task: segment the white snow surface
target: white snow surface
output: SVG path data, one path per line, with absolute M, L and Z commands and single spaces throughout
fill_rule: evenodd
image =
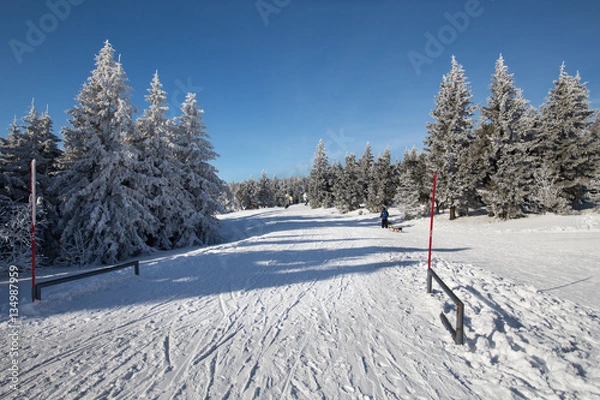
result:
M 3 335 L 0 399 L 491 399 L 600 399 L 600 214 L 586 213 L 570 216 L 547 215 L 502 222 L 479 216 L 449 221 L 446 215 L 435 217 L 432 267 L 465 304 L 465 345 L 456 345 L 439 318 L 442 311 L 454 325 L 456 307 L 434 281 L 434 294 L 425 293 L 429 220 L 398 221 L 392 212 L 391 222 L 404 228 L 402 234 L 379 228 L 377 214 L 355 212 L 342 216 L 332 210 L 295 205 L 287 209 L 266 209 L 222 215 L 224 243 L 216 246 L 163 253 L 141 260 L 141 275 L 136 277 L 131 268 L 44 288 L 41 301 L 30 302 L 30 280 L 20 276 L 18 391 L 10 388 L 8 337 Z M 5 277 L 1 287 L 0 332 L 9 331 L 8 286 Z M 41 269 L 38 273 L 38 281 L 80 270 Z

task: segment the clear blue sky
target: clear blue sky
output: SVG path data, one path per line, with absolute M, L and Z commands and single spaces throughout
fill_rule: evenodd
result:
M 94 58 L 107 38 L 120 56 L 133 90 L 133 104 L 141 111 L 147 106 L 143 98 L 156 69 L 167 92 L 173 116 L 188 90 L 197 92 L 211 140 L 220 156 L 214 163 L 225 181 L 259 178 L 263 168 L 269 176 L 307 175 L 319 140 L 324 139 L 330 160 L 342 160 L 347 153 L 363 154 L 366 143 L 370 141 L 375 157 L 389 147 L 394 158 L 401 158 L 405 150 L 415 146 L 421 148 L 441 78 L 449 69 L 453 53 L 464 67 L 473 90 L 475 103 L 485 102 L 496 59 L 501 52 L 524 95 L 536 107 L 542 104 L 564 61 L 570 75 L 579 71 L 591 92 L 592 107 L 600 109 L 600 0 L 479 0 L 399 1 L 377 0 L 217 0 L 206 1 L 21 0 L 4 3 L 0 17 L 0 134 L 4 137 L 14 116 L 23 117 L 33 97 L 40 111 L 48 105 L 57 135 L 68 119 L 64 111 L 76 104 L 74 98 L 94 67 Z M 416 54 L 429 58 L 427 63 L 416 64 Z

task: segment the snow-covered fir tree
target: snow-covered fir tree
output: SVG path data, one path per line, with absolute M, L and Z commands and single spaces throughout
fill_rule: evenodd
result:
M 332 206 L 337 207 L 336 189 L 336 185 L 341 178 L 342 178 L 342 174 L 343 168 L 339 161 L 335 160 L 329 168 L 329 176 L 331 184 L 331 194 L 333 201 Z
M 308 194 L 310 204 L 312 208 L 329 207 L 333 205 L 331 170 L 323 140 L 320 140 L 316 150 L 312 168 L 310 172 Z
M 384 207 L 390 206 L 393 202 L 396 194 L 397 182 L 397 178 L 395 166 L 391 163 L 391 153 L 388 147 L 386 148 L 383 155 L 379 156 L 373 165 L 367 200 L 367 208 L 372 212 L 378 212 Z
M 474 180 L 470 173 L 470 168 L 467 151 L 473 140 L 473 115 L 475 108 L 471 103 L 472 95 L 463 68 L 453 56 L 451 62 L 451 69 L 449 73 L 443 76 L 439 91 L 435 99 L 436 108 L 430 113 L 434 121 L 427 124 L 427 136 L 424 142 L 430 171 L 438 173 L 438 184 L 436 202 L 442 207 L 448 207 L 450 211 L 450 219 L 455 219 L 458 214 L 465 213 L 475 190 L 474 186 Z
M 598 112 L 590 129 L 592 140 L 593 145 L 593 150 L 597 156 L 595 163 L 596 167 L 594 175 L 590 182 L 589 190 L 588 195 L 591 201 L 597 205 L 597 209 L 600 210 L 600 116 Z
M 477 192 L 481 198 L 481 191 L 488 187 L 493 170 L 488 159 L 492 151 L 491 141 L 490 138 L 492 134 L 492 126 L 486 122 L 480 122 L 477 127 L 473 129 L 473 140 L 469 146 L 468 155 L 469 159 L 472 164 L 472 168 L 474 172 L 473 178 Z
M 541 117 L 541 125 L 532 151 L 537 157 L 538 170 L 543 167 L 549 169 L 549 174 L 541 173 L 537 175 L 549 175 L 556 179 L 554 183 L 558 188 L 561 195 L 569 204 L 577 204 L 581 202 L 597 167 L 597 157 L 595 147 L 594 138 L 590 131 L 594 110 L 589 108 L 588 90 L 578 73 L 572 77 L 566 72 L 564 62 L 560 68 L 559 80 L 554 81 L 554 87 L 550 90 L 545 102 L 540 111 Z
M 257 200 L 258 204 L 263 207 L 274 207 L 276 204 L 276 197 L 275 192 L 273 186 L 273 180 L 269 179 L 265 171 L 263 169 L 260 179 L 258 183 Z
M 354 154 L 350 154 L 345 157 L 345 164 L 343 168 L 342 167 L 333 185 L 334 199 L 335 207 L 342 213 L 346 213 L 360 208 L 361 200 L 363 196 L 363 189 L 360 180 L 360 167 Z
M 369 142 L 367 142 L 363 155 L 359 159 L 358 161 L 360 173 L 359 179 L 359 183 L 361 187 L 361 191 L 360 204 L 366 204 L 369 191 L 369 187 L 371 183 L 372 179 L 372 169 L 374 162 L 374 157 L 372 151 L 371 146 Z
M 29 113 L 22 118 L 22 125 L 18 126 L 16 120 L 11 127 L 11 132 L 6 139 L 0 138 L 0 169 L 5 175 L 7 184 L 1 192 L 11 200 L 23 203 L 27 203 L 29 199 L 30 187 L 30 163 L 34 158 L 36 162 L 36 178 L 37 228 L 36 232 L 38 260 L 40 264 L 51 261 L 58 256 L 58 245 L 55 239 L 55 233 L 58 219 L 56 198 L 50 190 L 51 179 L 57 172 L 58 160 L 62 153 L 58 146 L 60 140 L 53 132 L 53 123 L 47 110 L 40 116 L 32 102 Z
M 195 239 L 195 230 L 192 222 L 188 218 L 193 217 L 194 211 L 190 204 L 191 199 L 184 189 L 183 184 L 183 165 L 175 155 L 172 143 L 172 131 L 174 127 L 166 115 L 168 111 L 166 92 L 162 88 L 157 71 L 153 77 L 145 99 L 149 105 L 144 111 L 143 115 L 137 119 L 136 123 L 139 134 L 132 136 L 131 145 L 137 150 L 138 160 L 136 167 L 136 171 L 142 179 L 140 188 L 147 195 L 150 206 L 150 211 L 158 222 L 147 235 L 147 243 L 152 247 L 160 249 L 166 249 L 193 244 Z
M 288 195 L 292 197 L 292 203 L 295 204 L 300 202 L 304 202 L 304 194 L 308 192 L 308 186 L 309 178 L 305 177 L 294 176 L 280 179 L 275 177 L 273 184 L 277 201 L 276 206 L 285 206 L 287 203 L 287 197 Z
M 27 203 L 15 201 L 5 196 L 0 195 L 0 271 L 5 272 L 10 265 L 15 265 L 22 269 L 31 266 L 31 209 Z
M 22 189 L 22 180 L 17 180 L 9 172 L 11 159 L 12 157 L 10 148 L 14 146 L 21 134 L 16 117 L 15 117 L 9 129 L 9 133 L 6 139 L 0 137 L 0 196 L 2 196 L 12 200 L 17 198 L 21 199 L 23 198 Z
M 231 192 L 235 193 L 236 201 L 236 205 L 235 209 L 241 209 L 261 207 L 282 207 L 288 204 L 288 196 L 291 196 L 293 204 L 304 201 L 304 193 L 307 193 L 309 184 L 309 178 L 296 176 L 281 179 L 274 176 L 271 180 L 267 176 L 266 171 L 262 171 L 261 178 L 258 182 L 251 177 L 246 181 L 229 184 Z
M 216 169 L 209 163 L 217 157 L 208 139 L 202 117 L 203 112 L 199 108 L 194 94 L 188 93 L 181 109 L 182 115 L 170 121 L 166 116 L 168 110 L 166 94 L 156 71 L 145 99 L 150 105 L 136 122 L 140 134 L 131 142 L 138 151 L 138 173 L 144 177 L 143 191 L 149 195 L 151 212 L 159 222 L 148 236 L 148 243 L 152 246 L 161 249 L 168 249 L 194 245 L 214 243 L 218 237 L 218 221 L 214 215 L 224 209 L 217 201 L 224 190 L 224 183 L 218 178 Z
M 220 200 L 227 189 L 225 183 L 218 176 L 218 170 L 210 163 L 219 156 L 215 151 L 203 121 L 203 110 L 199 108 L 195 93 L 188 93 L 181 109 L 182 114 L 175 119 L 173 129 L 169 130 L 172 134 L 170 144 L 179 163 L 184 190 L 189 194 L 192 214 L 188 216 L 186 222 L 187 240 L 181 240 L 175 245 L 208 244 L 214 243 L 218 238 L 219 223 L 215 216 L 225 211 Z
M 425 155 L 419 153 L 414 146 L 410 151 L 407 150 L 404 154 L 402 161 L 398 167 L 398 186 L 394 202 L 407 219 L 424 215 L 429 209 L 427 205 L 430 197 L 431 183 L 427 182 L 428 176 Z
M 561 196 L 561 189 L 556 183 L 559 179 L 558 174 L 550 167 L 548 163 L 544 162 L 533 171 L 533 181 L 534 187 L 529 197 L 537 206 L 537 212 L 542 213 L 550 212 L 559 213 L 563 213 L 567 211 L 569 207 L 568 201 L 565 198 Z
M 29 112 L 22 119 L 22 123 L 19 127 L 16 119 L 12 124 L 7 138 L 0 138 L 0 170 L 8 175 L 11 186 L 1 193 L 16 201 L 27 202 L 30 190 L 30 164 L 32 160 L 36 160 L 37 195 L 44 198 L 49 197 L 48 190 L 51 177 L 58 169 L 57 162 L 62 153 L 58 146 L 60 140 L 53 132 L 53 123 L 47 110 L 40 115 L 32 102 Z
M 219 202 L 223 207 L 225 212 L 232 212 L 237 210 L 234 192 L 231 189 L 234 183 L 230 183 L 225 185 L 225 189 L 219 198 Z
M 509 72 L 501 55 L 496 63 L 495 71 L 490 88 L 491 94 L 487 101 L 487 106 L 481 108 L 481 113 L 487 127 L 481 131 L 487 133 L 489 144 L 487 148 L 488 152 L 482 156 L 488 174 L 485 188 L 481 190 L 483 200 L 488 208 L 488 213 L 503 219 L 518 217 L 523 214 L 523 208 L 527 194 L 527 187 L 529 182 L 530 166 L 528 168 L 525 144 L 525 135 L 534 124 L 529 118 L 529 107 L 520 90 L 515 87 L 513 77 Z
M 133 134 L 135 129 L 132 119 L 133 108 L 129 99 L 130 89 L 122 65 L 114 59 L 114 48 L 107 41 L 96 57 L 96 66 L 76 99 L 78 104 L 68 111 L 70 126 L 63 128 L 64 152 L 61 162 L 63 170 L 57 177 L 54 187 L 61 201 L 61 241 L 63 257 L 68 263 L 110 263 L 148 251 L 145 234 L 158 223 L 150 213 L 146 195 L 138 190 L 138 183 L 133 172 L 137 166 L 137 156 L 132 148 L 123 144 L 124 139 Z
M 285 198 L 285 181 L 280 179 L 275 175 L 271 181 L 271 186 L 274 194 L 275 200 L 275 206 L 285 206 L 286 203 Z
M 49 189 L 50 181 L 57 170 L 57 161 L 62 153 L 58 146 L 60 140 L 52 131 L 53 124 L 47 109 L 40 116 L 32 102 L 29 112 L 22 119 L 21 125 L 15 120 L 6 139 L 0 137 L 0 170 L 4 179 L 0 190 L 3 212 L 0 218 L 3 229 L 8 229 L 0 243 L 2 258 L 23 266 L 22 261 L 30 258 L 31 249 L 25 246 L 31 243 L 31 238 L 23 238 L 22 231 L 30 229 L 30 220 L 22 218 L 24 210 L 29 210 L 30 178 L 31 162 L 34 158 L 36 162 L 36 231 L 37 245 L 36 249 L 38 264 L 42 265 L 53 260 L 57 255 L 57 244 L 53 235 L 58 219 L 55 200 Z
M 258 208 L 258 202 L 257 196 L 258 190 L 256 181 L 250 176 L 247 181 L 240 183 L 235 195 L 236 200 L 240 209 L 245 210 L 243 209 Z
M 292 177 L 287 179 L 290 181 L 291 190 L 293 194 L 295 203 L 304 202 L 308 195 L 308 184 L 309 180 L 307 177 L 297 176 Z

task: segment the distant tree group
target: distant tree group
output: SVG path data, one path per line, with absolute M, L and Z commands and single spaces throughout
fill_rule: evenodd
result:
M 345 213 L 364 207 L 374 212 L 394 202 L 399 182 L 398 177 L 398 165 L 391 162 L 391 152 L 387 148 L 382 155 L 374 159 L 370 143 L 366 144 L 364 154 L 357 160 L 355 154 L 350 154 L 345 157 L 344 165 L 337 163 L 329 164 L 322 139 L 318 144 L 312 169 L 310 173 L 308 199 L 312 208 L 327 207 L 335 206 L 340 212 Z
M 379 212 L 383 206 L 396 205 L 408 217 L 423 215 L 430 209 L 432 177 L 437 172 L 436 209 L 449 211 L 450 220 L 468 214 L 469 209 L 485 207 L 489 215 L 502 219 L 518 218 L 529 213 L 566 212 L 587 203 L 600 201 L 600 124 L 597 111 L 590 108 L 587 89 L 579 75 L 570 76 L 562 65 L 557 79 L 539 110 L 532 107 L 515 84 L 501 55 L 491 79 L 490 94 L 485 105 L 477 107 L 472 102 L 472 94 L 463 68 L 453 56 L 449 73 L 443 76 L 431 115 L 433 120 L 427 124 L 423 152 L 419 153 L 415 148 L 405 152 L 401 161 L 392 162 L 389 148 L 375 160 L 368 143 L 363 157 L 357 160 L 354 154 L 346 155 L 343 166 L 338 162 L 330 163 L 322 140 L 318 143 L 308 181 L 308 195 L 311 207 L 336 207 L 342 214 L 364 206 L 372 212 Z
M 440 207 L 449 207 L 452 219 L 454 208 L 461 215 L 465 215 L 469 207 L 485 205 L 489 215 L 504 219 L 520 217 L 528 213 L 566 212 L 590 200 L 590 194 L 598 190 L 593 181 L 598 176 L 600 165 L 600 144 L 598 140 L 596 111 L 589 108 L 588 91 L 578 74 L 574 77 L 567 74 L 563 64 L 560 68 L 559 77 L 539 111 L 535 110 L 523 97 L 521 90 L 515 87 L 513 78 L 500 55 L 493 75 L 487 105 L 480 107 L 481 121 L 475 129 L 468 121 L 472 115 L 470 103 L 466 102 L 471 96 L 461 67 L 453 57 L 451 73 L 445 76 L 436 100 L 436 109 L 431 113 L 435 121 L 428 125 L 428 138 L 424 141 L 429 171 L 438 171 L 438 178 L 442 176 Z M 464 106 L 454 110 L 453 123 L 458 120 L 464 121 L 458 129 L 440 116 L 460 102 L 462 98 Z M 457 167 L 453 169 L 435 162 L 444 157 L 453 160 Z M 457 88 L 449 87 L 446 82 L 458 82 Z M 458 135 L 461 139 L 459 145 L 453 138 Z M 453 177 L 449 171 L 457 171 Z
M 228 210 L 240 210 L 270 207 L 282 207 L 287 205 L 291 202 L 293 204 L 299 203 L 304 201 L 304 196 L 308 190 L 308 178 L 304 177 L 292 177 L 279 179 L 275 176 L 270 179 L 265 171 L 263 171 L 259 180 L 257 181 L 250 177 L 246 181 L 229 183 L 229 192 L 232 193 L 234 198 L 229 201 Z
M 38 202 L 40 206 L 40 251 L 50 261 L 73 264 L 110 263 L 155 250 L 216 242 L 218 224 L 215 215 L 223 210 L 220 200 L 226 191 L 226 184 L 218 178 L 216 169 L 209 163 L 217 157 L 211 144 L 194 94 L 189 93 L 181 108 L 181 115 L 173 119 L 165 118 L 168 110 L 165 92 L 156 73 L 153 78 L 146 99 L 149 106 L 137 120 L 133 118 L 134 108 L 130 101 L 130 89 L 122 64 L 114 58 L 114 50 L 108 40 L 96 57 L 96 66 L 76 99 L 77 104 L 69 110 L 69 125 L 61 129 L 64 150 L 59 150 L 60 139 L 52 133 L 52 122 L 47 112 L 40 116 L 33 105 L 20 126 L 14 121 L 7 139 L 0 139 L 0 201 L 15 210 L 12 216 L 5 211 L 0 218 L 18 220 L 19 208 L 27 205 L 29 192 L 29 161 L 36 159 Z M 1 236 L 2 259 L 19 245 Z
M 264 171 L 261 180 L 257 183 L 252 177 L 243 182 L 230 184 L 230 191 L 235 194 L 237 208 L 242 209 L 256 207 L 285 206 L 288 195 L 294 204 L 307 200 L 312 208 L 326 207 L 335 207 L 343 213 L 349 212 L 365 206 L 372 210 L 380 209 L 384 206 L 392 203 L 396 194 L 397 182 L 396 172 L 398 166 L 391 163 L 391 154 L 389 150 L 375 160 L 372 154 L 371 147 L 367 142 L 364 155 L 357 160 L 355 155 L 351 154 L 345 157 L 345 166 L 336 162 L 330 165 L 323 141 L 318 144 L 312 169 L 308 177 L 296 177 L 281 179 L 275 178 L 269 179 Z

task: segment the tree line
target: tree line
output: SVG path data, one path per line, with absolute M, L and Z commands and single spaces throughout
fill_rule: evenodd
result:
M 252 209 L 266 207 L 283 207 L 287 205 L 303 202 L 305 193 L 307 193 L 308 185 L 308 178 L 304 177 L 297 177 L 279 178 L 276 176 L 269 178 L 264 170 L 259 181 L 250 176 L 246 181 L 238 182 L 233 182 L 229 184 L 230 199 L 225 208 L 231 210 L 239 210 Z
M 437 172 L 436 210 L 449 210 L 450 220 L 468 214 L 469 210 L 485 207 L 489 215 L 501 219 L 517 218 L 533 213 L 565 213 L 582 206 L 600 202 L 600 121 L 595 110 L 590 108 L 589 93 L 579 74 L 569 76 L 563 63 L 543 105 L 538 109 L 532 107 L 516 84 L 501 55 L 496 63 L 486 104 L 479 106 L 473 104 L 470 86 L 462 66 L 452 56 L 450 72 L 443 76 L 431 115 L 433 121 L 427 122 L 423 150 L 412 149 L 405 152 L 401 160 L 392 162 L 389 148 L 375 160 L 369 143 L 360 159 L 353 154 L 346 155 L 343 166 L 338 160 L 330 164 L 323 141 L 319 141 L 309 176 L 297 180 L 306 181 L 306 190 L 311 207 L 336 207 L 342 214 L 363 207 L 377 213 L 385 206 L 396 205 L 408 218 L 425 214 L 430 209 L 433 174 Z M 258 199 L 245 191 L 255 183 L 248 181 L 231 188 L 241 197 Z M 268 186 L 269 181 L 263 172 L 260 187 Z M 250 200 L 262 205 L 260 200 Z
M 149 107 L 136 119 L 124 70 L 108 41 L 96 57 L 96 66 L 76 98 L 77 104 L 69 110 L 69 125 L 61 128 L 62 142 L 53 132 L 53 123 L 47 111 L 39 113 L 33 104 L 21 121 L 14 120 L 6 139 L 0 139 L 0 251 L 2 263 L 25 265 L 31 239 L 28 227 L 29 161 L 36 158 L 39 258 L 48 263 L 63 262 L 72 265 L 113 262 L 153 251 L 215 242 L 219 239 L 217 213 L 227 210 L 279 206 L 308 200 L 311 207 L 336 207 L 343 214 L 363 207 L 375 213 L 385 206 L 396 205 L 407 218 L 423 215 L 430 209 L 433 172 L 438 174 L 436 210 L 449 210 L 451 220 L 483 206 L 491 216 L 503 219 L 517 218 L 530 213 L 565 212 L 600 201 L 600 119 L 590 106 L 588 90 L 578 74 L 570 76 L 563 64 L 544 103 L 538 110 L 531 106 L 514 83 L 502 56 L 497 60 L 485 106 L 476 106 L 463 68 L 452 56 L 450 72 L 443 76 L 426 131 L 423 150 L 407 150 L 400 161 L 393 161 L 389 149 L 375 159 L 369 142 L 361 158 L 348 153 L 343 164 L 336 160 L 331 164 L 322 140 L 318 143 L 309 177 L 268 178 L 265 171 L 260 178 L 225 185 L 210 162 L 217 158 L 194 93 L 188 93 L 177 118 L 167 118 L 167 98 L 156 72 L 145 97 Z
M 115 59 L 115 52 L 108 40 L 95 58 L 95 67 L 76 98 L 76 105 L 67 111 L 70 117 L 69 124 L 61 129 L 62 141 L 53 133 L 52 121 L 47 110 L 40 115 L 33 104 L 21 123 L 15 119 L 6 139 L 0 138 L 0 253 L 3 264 L 26 265 L 29 244 L 27 213 L 29 197 L 29 164 L 32 159 L 36 160 L 38 214 L 36 218 L 39 256 L 42 262 L 75 265 L 113 262 L 153 251 L 210 243 L 218 241 L 218 221 L 214 215 L 224 210 L 221 204 L 227 188 L 210 162 L 217 157 L 203 122 L 203 111 L 198 105 L 195 93 L 188 93 L 181 107 L 181 115 L 168 119 L 167 96 L 156 72 L 145 99 L 149 104 L 141 116 L 134 118 L 135 109 L 130 100 L 131 89 L 121 62 Z

